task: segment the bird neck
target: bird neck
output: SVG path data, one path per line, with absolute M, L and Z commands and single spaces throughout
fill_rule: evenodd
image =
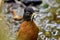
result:
M 34 21 L 32 20 L 25 20 L 23 21 L 30 22 L 30 23 Z
M 24 24 L 25 22 L 28 26 L 29 24 L 32 25 L 36 25 L 33 20 L 31 21 L 32 20 L 28 21 L 24 21 Z

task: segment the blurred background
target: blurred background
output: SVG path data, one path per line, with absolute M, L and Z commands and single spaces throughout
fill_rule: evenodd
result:
M 39 10 L 38 8 L 39 11 L 35 17 L 35 20 L 34 21 L 38 27 L 40 31 L 38 34 L 38 36 L 37 40 L 60 40 L 60 0 L 40 0 L 41 1 L 42 1 L 41 5 L 39 5 Z M 16 34 L 19 28 L 20 24 L 22 21 L 23 20 L 18 21 L 14 21 L 12 12 L 13 8 L 15 11 L 16 9 L 17 15 L 22 16 L 23 16 L 24 12 L 24 7 L 25 9 L 26 5 L 24 2 L 26 2 L 27 4 L 27 0 L 7 0 L 2 0 L 2 4 L 0 0 L 0 40 L 16 40 L 17 37 Z M 33 0 L 29 0 L 28 1 L 33 1 Z M 37 1 L 39 0 L 36 0 L 35 0 L 34 1 Z

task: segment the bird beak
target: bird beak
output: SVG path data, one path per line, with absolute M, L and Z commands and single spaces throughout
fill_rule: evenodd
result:
M 34 13 L 33 13 L 31 17 L 31 20 L 35 19 L 34 16 L 38 14 Z

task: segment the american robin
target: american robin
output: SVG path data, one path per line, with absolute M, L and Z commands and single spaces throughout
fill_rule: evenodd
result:
M 23 19 L 23 22 L 21 23 L 19 31 L 17 32 L 17 40 L 37 40 L 38 37 L 39 30 L 36 24 L 34 23 L 34 21 L 33 21 L 33 16 L 35 14 L 35 11 L 33 10 L 33 8 L 31 8 L 31 4 L 32 6 L 36 6 L 33 4 L 32 3 L 28 4 L 28 7 L 25 8 L 24 11 L 23 17 L 20 18 L 20 19 L 22 18 Z M 13 15 L 16 16 L 15 18 L 19 19 L 19 16 L 18 15 L 16 15 L 16 12 L 13 12 Z M 35 3 L 35 2 L 34 2 Z M 40 3 L 41 4 L 41 3 Z M 37 4 L 36 4 L 37 5 Z M 29 5 L 30 5 L 30 6 Z
M 25 20 L 21 23 L 21 24 L 20 28 L 18 32 L 18 38 L 16 39 L 21 40 L 37 40 L 38 36 L 39 30 L 35 23 L 34 22 L 32 18 L 31 20 L 31 16 L 34 14 L 34 10 L 31 8 L 26 8 L 24 11 L 23 19 Z

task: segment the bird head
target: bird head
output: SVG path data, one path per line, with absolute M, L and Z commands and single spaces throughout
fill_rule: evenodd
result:
M 37 11 L 32 8 L 25 8 L 24 11 L 23 19 L 29 21 L 29 20 L 33 20 L 35 15 L 36 15 L 36 12 L 34 11 Z
M 36 15 L 36 11 L 39 11 L 37 9 L 40 9 L 38 8 L 39 6 L 42 2 L 41 0 L 40 0 L 28 1 L 25 0 L 24 3 L 26 6 L 25 10 L 24 8 L 24 12 L 23 19 L 26 20 L 33 20 L 35 15 Z

